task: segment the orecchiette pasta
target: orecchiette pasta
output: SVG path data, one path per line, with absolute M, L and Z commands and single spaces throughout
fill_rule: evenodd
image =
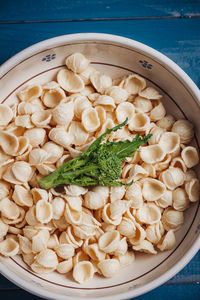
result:
M 32 128 L 27 130 L 26 130 L 24 134 L 25 137 L 27 137 L 30 143 L 33 147 L 36 147 L 44 143 L 46 135 L 46 133 L 45 129 L 41 128 Z
M 103 275 L 105 276 L 103 277 L 112 277 L 118 273 L 120 268 L 120 264 L 118 260 L 113 258 L 114 259 L 107 259 L 103 260 L 98 263 L 98 267 Z
M 89 65 L 85 70 L 80 73 L 79 74 L 83 81 L 84 81 L 85 85 L 87 85 L 91 83 L 90 81 L 90 77 L 92 73 L 96 71 L 93 67 Z
M 191 179 L 190 181 L 186 182 L 185 187 L 185 189 L 188 195 L 189 199 L 191 202 L 195 202 L 198 201 L 200 192 L 200 187 L 199 180 L 196 178 Z
M 29 85 L 18 93 L 18 96 L 21 101 L 29 101 L 35 98 L 40 97 L 42 93 L 42 89 L 40 85 Z
M 6 239 L 0 242 L 0 254 L 7 257 L 16 255 L 18 253 L 19 249 L 19 244 L 12 238 L 6 238 Z
M 80 283 L 83 283 L 93 278 L 94 272 L 94 268 L 92 263 L 88 261 L 81 261 L 76 264 L 73 270 L 73 276 L 74 280 Z
M 15 188 L 13 193 L 12 198 L 15 202 L 17 204 L 21 206 L 32 207 L 33 203 L 33 198 L 31 193 L 30 190 L 25 189 L 23 186 L 19 185 L 15 185 Z
M 121 255 L 116 258 L 120 261 L 119 262 L 121 267 L 125 267 L 131 264 L 135 261 L 135 255 L 133 251 L 128 251 L 123 255 Z
M 91 75 L 90 76 L 90 80 L 93 86 L 96 90 L 97 92 L 102 93 L 108 88 L 112 85 L 112 80 L 109 76 L 101 74 L 100 72 L 96 71 L 94 73 L 93 71 Z
M 134 250 L 144 252 L 150 254 L 157 254 L 157 252 L 154 248 L 152 243 L 147 240 L 144 240 L 139 243 L 139 244 L 132 247 L 133 249 Z
M 185 175 L 181 169 L 179 168 L 169 167 L 168 169 L 162 172 L 160 177 L 163 182 L 168 189 L 173 190 L 177 187 L 182 185 L 184 183 L 185 179 Z
M 176 241 L 174 232 L 173 230 L 169 230 L 166 234 L 157 245 L 157 246 L 161 251 L 168 250 L 172 249 L 175 245 Z
M 7 257 L 18 254 L 22 256 L 24 262 L 36 273 L 47 274 L 55 270 L 61 274 L 71 273 L 74 280 L 81 284 L 92 279 L 95 273 L 105 277 L 112 277 L 122 268 L 134 262 L 136 252 L 143 252 L 154 255 L 159 251 L 171 250 L 176 244 L 176 232 L 183 223 L 190 203 L 198 201 L 200 192 L 199 178 L 193 169 L 199 162 L 199 155 L 194 145 L 189 144 L 194 135 L 193 125 L 187 120 L 177 120 L 173 115 L 167 114 L 160 92 L 151 86 L 146 87 L 146 80 L 137 74 L 130 74 L 126 77 L 114 79 L 96 70 L 82 53 L 72 53 L 65 60 L 66 65 L 57 72 L 57 80 L 41 84 L 34 84 L 24 87 L 18 94 L 19 102 L 11 106 L 0 104 L 0 255 Z M 138 133 L 142 137 L 149 134 L 149 140 L 122 163 L 122 170 L 119 180 L 124 186 L 90 186 L 66 185 L 46 190 L 39 187 L 39 179 L 47 175 L 87 150 L 90 146 L 107 128 L 111 128 L 122 122 L 128 117 L 128 124 L 119 130 L 111 133 L 108 138 L 112 146 L 117 142 L 126 141 L 128 147 L 129 143 Z
M 112 86 L 106 90 L 105 93 L 106 95 L 111 96 L 114 100 L 116 104 L 122 103 L 123 102 L 127 100 L 129 95 L 127 91 L 124 89 L 118 86 Z
M 159 120 L 163 118 L 165 116 L 166 112 L 166 111 L 161 101 L 159 104 L 152 109 L 150 113 L 150 117 L 151 121 L 155 121 L 154 122 Z
M 184 220 L 183 213 L 183 212 L 175 210 L 171 208 L 168 208 L 164 210 L 164 212 L 162 216 L 162 222 L 164 227 L 168 232 L 170 229 L 175 230 L 179 229 Z
M 4 235 L 5 237 L 7 233 L 9 228 L 9 225 L 4 223 L 0 218 L 0 239 L 4 238 Z
M 144 131 L 148 129 L 150 125 L 150 120 L 147 114 L 141 113 L 135 113 L 129 123 L 129 130 L 133 131 L 137 131 L 140 132 Z
M 49 108 L 53 108 L 57 106 L 66 96 L 64 91 L 60 88 L 56 88 L 54 89 L 50 89 L 44 93 L 42 97 L 41 98 L 45 106 Z
M 69 136 L 72 138 L 71 143 L 77 146 L 79 146 L 85 144 L 88 138 L 88 132 L 86 132 L 81 122 L 72 121 L 70 126 L 69 129 Z
M 74 247 L 72 245 L 68 244 L 61 244 L 59 245 L 55 248 L 55 250 L 57 255 L 61 258 L 66 260 L 73 257 L 74 255 Z
M 110 253 L 114 252 L 117 248 L 120 240 L 120 235 L 118 231 L 114 230 L 114 231 L 107 232 L 100 236 L 98 243 L 100 249 L 106 253 Z
M 175 121 L 174 117 L 171 115 L 167 115 L 165 116 L 159 120 L 158 120 L 156 124 L 160 127 L 167 130 L 171 130 L 172 127 Z
M 146 87 L 146 83 L 144 79 L 140 76 L 136 74 L 131 74 L 133 75 L 130 75 L 121 82 L 120 85 L 122 87 L 129 93 L 135 95 L 139 93 Z
M 66 69 L 62 69 L 58 72 L 57 76 L 57 80 L 60 86 L 66 91 L 72 93 L 76 93 L 82 91 L 84 87 L 84 83 L 80 76 L 79 76 L 71 71 Z
M 2 150 L 6 153 L 4 154 L 13 155 L 17 152 L 19 146 L 19 142 L 17 137 L 13 134 L 5 131 L 0 131 L 0 143 Z
M 83 54 L 79 53 L 74 53 L 67 57 L 65 62 L 67 67 L 71 70 L 76 73 L 81 73 L 86 70 L 89 64 L 89 61 Z
M 146 236 L 147 240 L 151 242 L 151 243 L 158 244 L 158 243 L 161 239 L 165 231 L 163 225 L 161 221 L 160 221 L 156 223 L 151 225 L 148 225 L 146 231 Z
M 115 202 L 117 200 L 121 200 L 123 197 L 125 193 L 125 187 L 123 186 L 119 187 L 111 187 L 110 190 L 110 199 L 111 203 Z M 129 200 L 128 197 L 127 199 Z
M 150 224 L 154 224 L 160 221 L 161 217 L 161 213 L 159 208 L 155 204 L 147 203 L 148 204 L 144 204 L 142 207 L 137 210 L 136 217 L 139 221 L 141 223 Z
M 131 238 L 135 236 L 136 231 L 136 227 L 134 222 L 130 219 L 126 217 L 123 217 L 121 222 L 118 226 L 117 229 L 120 233 L 120 234 L 129 238 Z
M 56 268 L 57 272 L 62 273 L 60 274 L 65 274 L 72 270 L 73 266 L 72 258 L 70 258 L 70 259 L 62 261 L 63 262 L 59 262 Z
M 146 113 L 152 110 L 153 107 L 151 101 L 148 99 L 138 96 L 139 97 L 136 97 L 134 101 L 134 105 L 136 109 L 137 112 Z
M 99 128 L 100 124 L 100 121 L 96 109 L 92 108 L 87 108 L 89 109 L 84 110 L 82 114 L 82 123 L 86 131 L 90 132 L 94 132 L 95 131 Z
M 162 98 L 162 94 L 161 96 L 158 91 L 152 87 L 147 87 L 147 88 L 139 92 L 139 95 L 142 97 L 153 100 L 160 100 L 158 99 Z
M 182 143 L 187 144 L 192 140 L 194 133 L 193 128 L 193 124 L 191 123 L 187 120 L 180 119 L 173 124 L 172 128 L 172 132 L 173 132 L 177 133 L 180 137 L 180 142 Z
M 165 153 L 169 153 L 169 154 L 176 151 L 178 148 L 179 150 L 180 142 L 180 138 L 178 134 L 171 132 L 167 132 L 163 133 L 160 139 L 159 144 L 161 147 L 165 152 Z
M 0 126 L 7 126 L 9 124 L 13 117 L 13 113 L 12 109 L 8 106 L 3 104 L 0 104 Z
M 61 146 L 65 147 L 69 146 L 72 142 L 72 138 L 71 134 L 67 132 L 64 128 L 58 127 L 59 128 L 54 128 L 50 130 L 49 135 L 49 139 Z
M 151 145 L 143 147 L 141 147 L 140 154 L 141 159 L 145 162 L 150 164 L 154 164 L 163 160 L 166 155 L 166 154 L 162 148 L 161 148 L 159 144 L 154 144 L 156 145 Z
M 175 189 L 172 193 L 173 205 L 173 207 L 174 209 L 179 211 L 183 211 L 188 208 L 189 204 L 189 199 L 187 194 L 185 190 L 186 189 L 180 188 Z
M 29 128 L 33 128 L 33 124 L 31 123 L 31 119 L 30 115 L 22 115 L 20 116 L 16 116 L 15 121 L 15 126 L 20 127 Z
M 189 147 L 185 147 L 183 150 L 182 149 L 181 156 L 187 168 L 191 168 L 198 164 L 199 160 L 199 158 L 196 148 L 191 146 L 187 146 Z
M 92 190 L 85 194 L 84 199 L 84 204 L 87 208 L 97 210 L 95 209 L 103 208 L 107 201 L 108 196 L 109 192 L 108 188 L 106 187 L 102 187 L 98 186 L 92 189 Z
M 164 184 L 161 181 L 154 179 L 147 178 L 149 179 L 145 179 L 142 188 L 142 193 L 144 198 L 148 201 L 153 201 L 157 200 L 162 197 L 165 192 L 166 188 Z
M 115 108 L 116 107 L 114 101 L 112 97 L 105 95 L 99 95 L 97 99 L 95 100 L 94 105 L 95 106 L 99 105 L 103 107 L 106 111 L 113 111 Z
M 128 118 L 129 122 L 131 121 L 135 113 L 135 109 L 133 104 L 129 102 L 124 102 L 119 104 L 116 110 L 116 117 L 119 123 L 123 122 L 126 118 Z
M 37 127 L 41 127 L 48 128 L 48 124 L 50 123 L 52 116 L 51 111 L 47 110 L 39 110 L 41 111 L 37 111 L 31 116 L 31 120 L 33 124 Z M 24 127 L 26 127 L 25 125 Z
M 156 203 L 159 207 L 164 208 L 169 207 L 167 206 L 172 206 L 172 191 L 167 189 L 166 189 L 164 193 L 161 197 L 160 199 L 156 200 Z

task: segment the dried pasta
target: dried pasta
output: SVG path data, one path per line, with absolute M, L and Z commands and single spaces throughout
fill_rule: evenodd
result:
M 0 255 L 7 257 L 19 254 L 32 271 L 41 274 L 46 274 L 55 271 L 63 275 L 71 272 L 74 280 L 81 284 L 93 278 L 95 273 L 108 278 L 116 275 L 121 269 L 134 262 L 136 251 L 155 255 L 161 251 L 169 250 L 176 246 L 176 232 L 182 225 L 187 214 L 186 209 L 194 202 L 199 201 L 200 185 L 195 170 L 189 170 L 199 163 L 199 155 L 197 149 L 190 143 L 194 135 L 193 125 L 187 120 L 177 120 L 171 115 L 167 114 L 161 95 L 154 87 L 146 86 L 146 80 L 137 74 L 132 74 L 115 81 L 109 76 L 94 69 L 90 64 L 90 60 L 81 53 L 73 53 L 65 59 L 66 67 L 59 70 L 57 74 L 57 81 L 51 81 L 42 85 L 34 84 L 24 87 L 18 94 L 19 102 L 12 107 L 0 103 Z M 38 186 L 38 179 L 50 173 L 67 161 L 77 156 L 87 149 L 96 138 L 107 129 L 122 122 L 128 116 L 128 124 L 122 129 L 110 135 L 109 139 L 115 142 L 132 138 L 139 134 L 153 134 L 147 144 L 142 146 L 122 166 L 121 180 L 125 183 L 135 182 L 129 186 L 114 187 L 98 186 L 88 188 L 72 185 L 44 190 Z

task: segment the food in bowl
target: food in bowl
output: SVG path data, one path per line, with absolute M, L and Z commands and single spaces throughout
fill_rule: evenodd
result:
M 167 115 L 164 105 L 161 100 L 162 96 L 154 87 L 146 87 L 145 79 L 135 74 L 116 80 L 97 71 L 89 64 L 89 60 L 79 53 L 74 53 L 67 57 L 66 66 L 57 73 L 57 81 L 52 81 L 42 85 L 33 84 L 20 91 L 18 95 L 20 102 L 14 106 L 0 105 L 1 125 L 0 139 L 2 163 L 0 189 L 1 200 L 0 204 L 1 218 L 0 226 L 1 232 L 0 253 L 5 256 L 22 255 L 24 261 L 35 273 L 44 274 L 54 271 L 65 274 L 72 271 L 73 279 L 80 283 L 90 280 L 96 272 L 106 277 L 112 277 L 123 267 L 134 262 L 134 252 L 143 252 L 156 255 L 160 251 L 172 249 L 176 244 L 175 232 L 180 228 L 184 221 L 183 213 L 191 203 L 199 200 L 199 182 L 192 168 L 200 162 L 196 148 L 188 144 L 193 140 L 193 125 L 185 119 L 176 120 L 172 115 Z M 105 186 L 86 187 L 75 185 L 54 186 L 46 190 L 41 188 L 38 183 L 61 166 L 86 151 L 105 130 L 123 122 L 128 117 L 128 123 L 116 132 L 110 132 L 109 141 L 114 143 L 133 140 L 139 133 L 142 137 L 151 134 L 147 144 L 143 145 L 123 163 L 119 181 L 125 185 L 111 187 Z M 133 180 L 133 184 L 125 186 Z

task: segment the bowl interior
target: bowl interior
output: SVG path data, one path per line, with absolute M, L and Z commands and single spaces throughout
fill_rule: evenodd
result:
M 64 58 L 68 55 L 74 52 L 81 52 L 87 56 L 91 61 L 94 67 L 104 73 L 111 75 L 112 78 L 117 78 L 130 73 L 136 73 L 141 75 L 147 80 L 148 86 L 154 86 L 163 96 L 163 101 L 168 113 L 173 114 L 177 118 L 186 118 L 192 121 L 196 128 L 196 134 L 194 143 L 199 149 L 200 128 L 199 117 L 200 109 L 197 101 L 187 85 L 181 78 L 164 63 L 161 63 L 159 59 L 146 52 L 137 45 L 132 47 L 112 41 L 94 41 L 89 39 L 85 41 L 68 42 L 64 41 L 52 46 L 50 44 L 44 49 L 35 51 L 21 61 L 17 61 L 13 65 L 2 77 L 0 81 L 1 99 L 1 103 L 13 104 L 17 101 L 16 93 L 25 86 L 34 83 L 43 83 L 55 79 L 57 71 L 64 65 Z M 173 250 L 160 253 L 156 255 L 141 254 L 137 254 L 135 262 L 131 265 L 121 270 L 119 274 L 110 279 L 105 279 L 99 276 L 95 276 L 93 280 L 83 285 L 79 285 L 74 282 L 71 275 L 62 275 L 55 272 L 48 275 L 36 275 L 25 265 L 20 257 L 16 257 L 11 259 L 4 259 L 0 258 L 0 262 L 3 273 L 20 286 L 42 296 L 57 299 L 84 298 L 82 297 L 95 298 L 105 297 L 119 299 L 136 296 L 152 288 L 152 281 L 158 286 L 160 277 L 165 274 L 163 281 L 168 279 L 176 273 L 181 267 L 173 268 L 182 261 L 182 267 L 184 257 L 199 236 L 198 223 L 200 216 L 199 203 L 195 203 L 184 213 L 185 217 L 185 221 L 183 226 L 176 234 L 177 241 L 176 246 Z M 119 295 L 126 292 L 126 296 Z

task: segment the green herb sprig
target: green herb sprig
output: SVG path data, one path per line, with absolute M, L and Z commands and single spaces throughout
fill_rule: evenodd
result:
M 81 186 L 94 186 L 98 185 L 105 186 L 121 186 L 125 184 L 117 180 L 121 176 L 122 162 L 126 160 L 127 157 L 131 157 L 136 150 L 142 145 L 146 143 L 151 136 L 151 134 L 149 134 L 142 139 L 139 134 L 131 141 L 127 140 L 116 142 L 112 142 L 108 140 L 106 142 L 102 143 L 105 139 L 107 135 L 118 130 L 127 124 L 128 120 L 127 118 L 124 122 L 110 129 L 106 129 L 105 133 L 104 133 L 92 143 L 88 149 L 79 156 L 69 161 L 47 176 L 39 180 L 39 186 L 44 189 L 55 188 L 55 187 L 69 184 Z M 131 181 L 128 185 L 132 184 Z

